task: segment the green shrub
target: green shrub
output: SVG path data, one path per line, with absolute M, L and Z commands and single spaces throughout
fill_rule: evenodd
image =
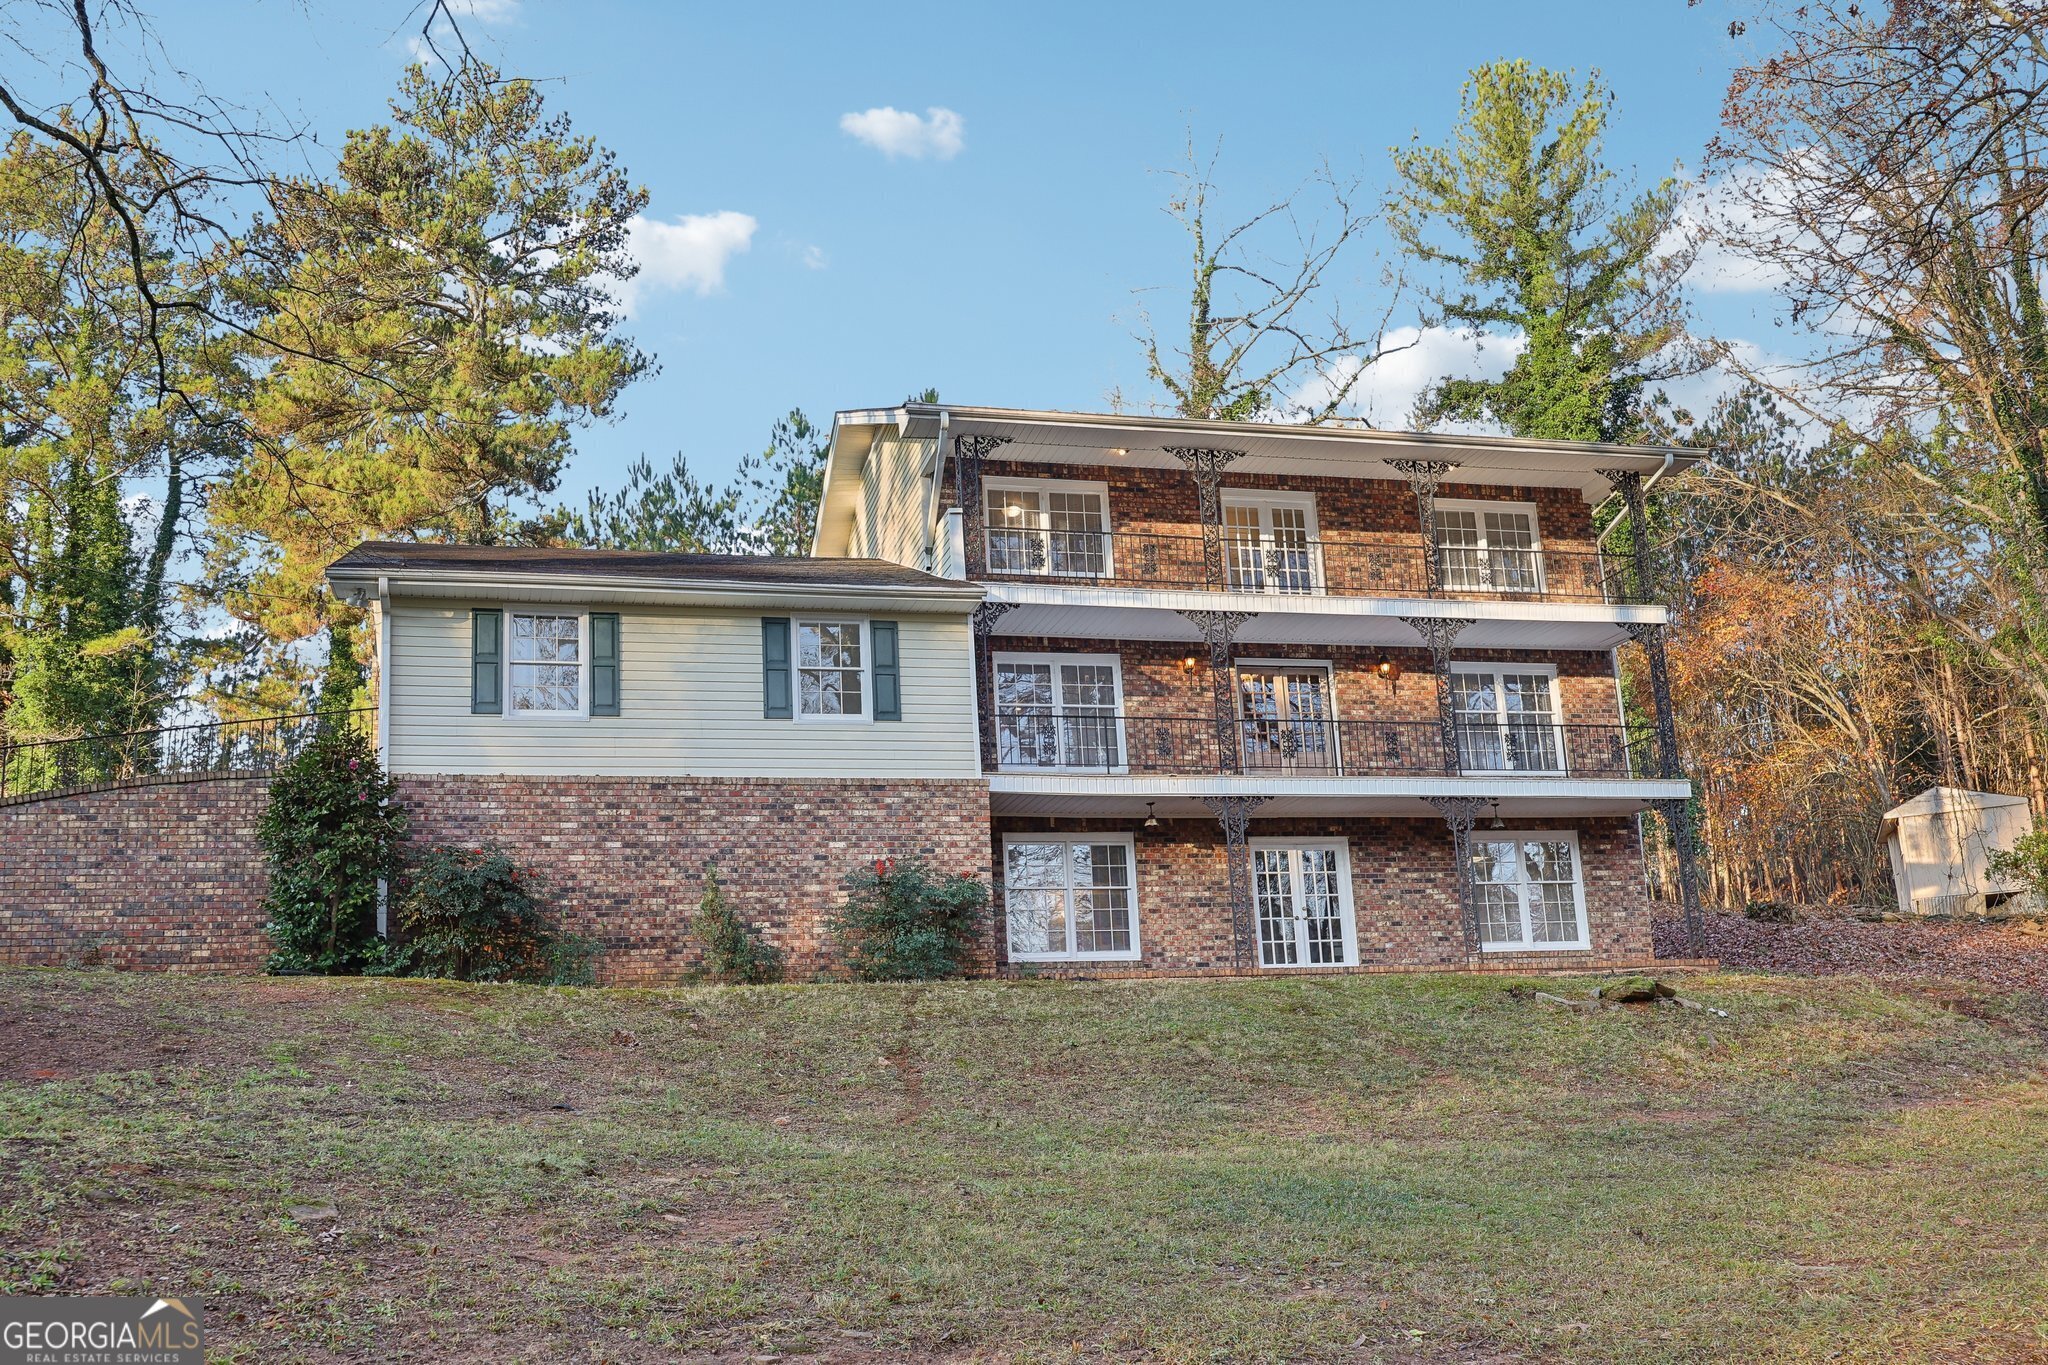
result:
M 958 974 L 969 943 L 990 901 L 987 887 L 970 877 L 938 874 L 915 857 L 899 861 L 882 860 L 848 879 L 848 898 L 831 927 L 847 966 L 857 978 L 870 981 L 935 979 Z
M 1989 861 L 1990 870 L 1995 877 L 2018 884 L 2023 890 L 2048 900 L 2048 827 L 2037 827 L 2020 837 L 2010 850 L 1993 852 Z
M 704 973 L 714 981 L 744 984 L 765 984 L 783 979 L 783 960 L 781 952 L 762 938 L 758 929 L 738 915 L 727 902 L 714 865 L 706 863 L 704 889 L 694 927 L 703 944 Z
M 1796 908 L 1784 902 L 1773 900 L 1749 901 L 1742 910 L 1746 918 L 1759 922 L 1783 924 L 1793 923 L 1797 917 Z
M 332 974 L 359 971 L 374 940 L 379 880 L 392 874 L 405 816 L 394 800 L 395 786 L 382 772 L 370 737 L 340 722 L 323 725 L 310 746 L 275 774 L 257 834 L 269 866 L 266 928 L 273 945 L 269 970 Z
M 548 948 L 556 938 L 537 898 L 538 881 L 518 869 L 507 854 L 493 846 L 470 849 L 434 847 L 411 870 L 397 916 L 410 975 L 473 981 L 510 979 L 545 980 L 549 974 Z

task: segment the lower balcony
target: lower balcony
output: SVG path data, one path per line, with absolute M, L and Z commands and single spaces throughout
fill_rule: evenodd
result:
M 1058 716 L 1032 711 L 999 712 L 995 721 L 995 772 L 1010 773 L 1177 777 L 1221 775 L 1291 779 L 1402 777 L 1630 780 L 1675 778 L 1661 769 L 1652 736 L 1619 724 L 1574 724 L 1547 720 L 1455 723 L 1455 754 L 1447 744 L 1443 727 L 1437 721 L 1252 719 L 1220 722 L 1213 716 L 1144 716 L 1110 712 L 1078 715 L 1071 710 Z

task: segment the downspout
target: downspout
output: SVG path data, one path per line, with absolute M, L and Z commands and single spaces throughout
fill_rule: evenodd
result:
M 937 551 L 939 540 L 938 520 L 941 492 L 946 465 L 950 410 L 942 408 L 939 413 L 938 426 L 927 506 L 926 531 L 927 539 L 925 568 L 935 574 L 938 570 Z
M 388 780 L 390 773 L 390 731 L 391 619 L 389 577 L 380 575 L 377 582 L 376 614 L 377 620 L 377 695 L 376 728 L 379 766 Z M 389 930 L 389 880 L 379 877 L 377 888 L 376 933 L 380 939 L 388 938 Z
M 1675 464 L 1676 453 L 1668 450 L 1663 457 L 1663 463 L 1658 470 L 1653 473 L 1643 486 L 1642 492 L 1646 496 Z M 1618 517 L 1596 537 L 1595 545 L 1596 551 L 1601 550 L 1608 535 L 1620 521 Z M 1603 498 L 1600 505 L 1604 505 L 1608 498 Z M 1615 495 L 1610 491 L 1609 498 Z

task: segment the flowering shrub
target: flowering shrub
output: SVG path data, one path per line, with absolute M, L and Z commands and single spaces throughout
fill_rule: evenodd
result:
M 915 857 L 898 861 L 880 860 L 848 879 L 848 897 L 832 928 L 849 969 L 860 980 L 927 980 L 955 975 L 961 970 L 967 946 L 989 902 L 989 889 L 974 879 L 957 875 L 941 876 Z
M 325 723 L 311 745 L 273 777 L 267 806 L 256 831 L 270 868 L 266 929 L 273 945 L 269 970 L 333 974 L 360 971 L 374 939 L 378 881 L 390 874 L 406 821 L 394 798 L 395 786 L 382 772 L 369 736 L 341 722 Z

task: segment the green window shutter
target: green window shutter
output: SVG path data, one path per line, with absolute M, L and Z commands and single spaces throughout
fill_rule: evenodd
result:
M 616 612 L 592 612 L 590 616 L 591 647 L 590 714 L 594 717 L 615 717 L 620 715 L 621 672 L 620 665 L 620 617 Z
M 763 659 L 763 713 L 765 718 L 793 718 L 793 707 L 791 656 L 791 624 L 789 618 L 762 618 Z
M 874 716 L 877 721 L 901 721 L 902 714 L 899 636 L 898 623 L 891 621 L 872 621 L 870 625 L 873 659 L 871 673 L 873 682 Z
M 504 651 L 503 638 L 503 611 L 496 609 L 481 609 L 472 611 L 472 713 L 477 714 L 503 714 L 502 684 Z

